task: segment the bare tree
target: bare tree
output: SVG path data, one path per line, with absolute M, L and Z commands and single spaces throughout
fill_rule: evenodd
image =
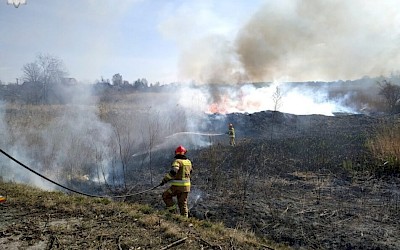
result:
M 48 103 L 49 101 L 48 95 L 53 85 L 60 84 L 62 80 L 67 74 L 65 68 L 63 61 L 53 56 L 41 54 L 37 56 L 36 61 L 32 63 L 28 63 L 23 66 L 24 79 L 30 83 L 41 84 L 42 99 L 42 103 Z
M 281 107 L 282 103 L 282 100 L 283 96 L 280 88 L 278 87 L 280 86 L 277 86 L 274 93 L 273 93 L 272 97 L 274 105 L 274 111 L 279 111 L 277 110 Z
M 147 131 L 148 141 L 147 148 L 149 159 L 149 168 L 151 185 L 153 185 L 153 177 L 152 158 L 152 154 L 154 149 L 158 142 L 161 129 L 160 119 L 160 115 L 159 111 L 151 112 L 151 106 L 148 111 L 147 122 Z
M 122 169 L 117 172 L 123 175 L 118 179 L 125 189 L 128 189 L 128 184 L 131 180 L 131 176 L 128 171 L 132 165 L 132 156 L 134 152 L 135 142 L 134 123 L 131 114 L 126 113 L 121 115 L 117 116 L 112 119 L 111 123 L 114 129 L 115 141 L 113 141 L 111 146 L 115 156 L 114 166 L 121 166 Z
M 41 79 L 41 71 L 37 63 L 28 63 L 24 65 L 22 71 L 23 69 L 24 76 L 23 80 L 26 82 L 33 83 L 39 83 Z
M 272 116 L 272 123 L 270 124 L 271 132 L 271 139 L 272 139 L 274 132 L 275 125 L 277 118 L 278 114 L 277 112 L 280 107 L 282 104 L 282 100 L 283 96 L 281 90 L 277 85 L 274 94 L 273 92 L 272 99 L 274 104 L 274 108 Z
M 379 88 L 379 95 L 380 95 L 384 98 L 384 102 L 388 112 L 395 112 L 396 110 L 396 104 L 398 104 L 398 100 L 400 99 L 400 86 L 396 85 L 389 81 L 385 79 L 380 82 L 378 82 Z

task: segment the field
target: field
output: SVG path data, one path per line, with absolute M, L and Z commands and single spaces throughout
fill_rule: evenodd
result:
M 77 243 L 69 248 L 76 249 L 81 247 L 107 249 L 112 245 L 121 249 L 137 246 L 147 249 L 159 249 L 190 234 L 198 226 L 203 229 L 200 235 L 190 238 L 193 249 L 262 249 L 267 247 L 282 248 L 286 245 L 294 249 L 400 249 L 400 196 L 397 166 L 379 157 L 371 151 L 371 142 L 375 142 L 381 128 L 400 123 L 397 116 L 376 117 L 363 115 L 323 116 L 318 115 L 298 116 L 268 111 L 251 114 L 203 115 L 192 115 L 179 111 L 174 112 L 174 119 L 160 111 L 155 112 L 145 107 L 132 109 L 130 105 L 106 104 L 102 106 L 82 106 L 83 116 L 75 106 L 73 112 L 65 106 L 9 106 L 3 109 L 4 116 L 2 148 L 37 170 L 70 187 L 84 192 L 111 195 L 140 192 L 158 184 L 169 165 L 174 147 L 179 143 L 189 148 L 188 156 L 193 161 L 194 169 L 190 199 L 190 217 L 188 221 L 177 219 L 179 223 L 170 225 L 174 219 L 164 213 L 161 195 L 163 188 L 115 201 L 75 197 L 61 198 L 50 193 L 36 193 L 21 200 L 16 197 L 1 205 L 2 217 L 7 218 L 2 228 L 1 241 L 27 246 L 27 242 L 61 248 L 71 244 L 73 234 Z M 55 188 L 24 174 L 24 179 L 18 166 L 3 159 L 0 170 L 5 181 L 12 180 L 51 189 Z M 237 147 L 230 147 L 224 134 L 227 122 L 232 122 L 237 132 Z M 234 232 L 247 233 L 252 236 L 217 236 L 222 224 Z M 204 135 L 180 133 L 192 123 L 194 118 Z M 12 198 L 26 192 L 13 192 L 7 181 L 0 185 L 0 190 Z M 185 115 L 185 126 L 180 127 L 173 122 Z M 143 239 L 142 244 L 131 242 L 133 236 Z M 253 239 L 257 243 L 245 243 L 241 237 Z M 83 175 L 89 175 L 89 180 L 78 179 Z M 184 249 L 189 245 L 180 245 L 174 249 Z M 159 235 L 146 234 L 141 235 L 142 230 Z M 90 120 L 91 130 L 84 129 Z M 126 209 L 136 211 L 131 216 Z
M 390 117 L 380 118 L 357 115 L 335 117 L 313 116 L 294 116 L 269 112 L 262 112 L 250 116 L 233 114 L 231 118 L 237 126 L 237 130 L 244 132 L 236 147 L 227 146 L 227 141 L 218 143 L 212 146 L 193 153 L 196 174 L 193 181 L 195 185 L 193 193 L 198 199 L 193 203 L 192 214 L 198 218 L 214 221 L 222 221 L 229 227 L 244 230 L 250 230 L 258 235 L 277 242 L 287 244 L 296 249 L 400 249 L 399 228 L 400 205 L 399 178 L 394 174 L 387 174 L 385 169 L 372 155 L 366 143 L 383 123 L 396 123 L 396 118 Z M 157 197 L 147 203 L 157 205 Z M 150 197 L 144 196 L 136 199 L 136 201 Z

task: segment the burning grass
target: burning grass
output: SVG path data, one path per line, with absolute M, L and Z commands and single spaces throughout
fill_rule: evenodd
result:
M 176 249 L 226 249 L 230 248 L 241 249 L 267 249 L 266 242 L 258 238 L 254 234 L 227 229 L 221 224 L 215 224 L 204 221 L 199 221 L 193 218 L 188 219 L 161 211 L 150 211 L 142 205 L 125 203 L 112 201 L 108 199 L 90 198 L 65 194 L 60 192 L 48 192 L 25 185 L 0 182 L 0 191 L 7 196 L 7 202 L 0 205 L 1 216 L 2 220 L 1 224 L 0 241 L 6 247 L 24 248 L 33 247 L 52 249 L 161 249 L 177 241 L 183 240 Z M 275 249 L 288 249 L 288 248 L 267 243 Z

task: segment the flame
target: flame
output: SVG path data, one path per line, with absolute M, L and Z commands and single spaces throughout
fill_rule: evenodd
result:
M 249 112 L 250 113 L 264 110 L 263 109 L 265 100 L 259 99 L 259 97 L 255 98 L 254 96 L 249 94 L 242 90 L 237 92 L 239 93 L 229 95 L 225 94 L 220 97 L 219 101 L 214 102 L 209 105 L 206 110 L 206 113 L 217 114 L 240 113 L 245 113 Z
M 244 85 L 239 88 L 235 87 L 229 88 L 225 87 L 217 89 L 213 88 L 207 93 L 196 91 L 187 98 L 183 106 L 194 106 L 207 114 L 219 114 L 224 115 L 234 113 L 254 113 L 269 110 L 300 115 L 314 114 L 331 115 L 335 112 L 346 112 L 353 113 L 350 107 L 343 106 L 341 100 L 330 100 L 328 92 L 323 89 L 317 91 L 311 88 L 299 86 L 293 87 L 278 82 L 264 87 L 255 87 L 252 85 Z M 282 95 L 278 102 L 274 97 L 278 85 L 281 90 Z M 200 100 L 198 101 L 193 104 L 193 100 Z
M 230 113 L 230 112 L 232 105 L 232 100 L 226 95 L 222 95 L 219 101 L 217 102 L 215 102 L 209 105 L 206 111 L 206 113 L 217 114 L 215 113 L 221 114 L 225 114 Z

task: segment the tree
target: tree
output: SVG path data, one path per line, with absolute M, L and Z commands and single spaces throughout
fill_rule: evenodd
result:
M 28 63 L 23 66 L 23 67 L 24 78 L 22 79 L 26 82 L 33 83 L 39 83 L 41 80 L 41 72 L 39 67 L 37 63 Z
M 282 103 L 281 103 L 283 95 L 282 94 L 281 89 L 277 86 L 275 91 L 272 96 L 273 101 L 274 105 L 274 111 L 278 111 L 278 110 L 280 107 Z
M 139 79 L 135 81 L 133 85 L 134 85 L 134 88 L 138 90 L 143 89 L 148 87 L 148 81 L 144 78 L 140 79 Z
M 145 128 L 142 128 L 142 135 L 144 135 L 143 140 L 149 140 L 146 142 L 147 152 L 149 161 L 149 165 L 150 181 L 152 186 L 153 184 L 153 173 L 152 160 L 153 152 L 158 142 L 161 131 L 161 126 L 162 128 L 160 121 L 161 119 L 160 112 L 149 107 L 147 113 L 149 114 L 146 116 L 147 120 L 144 124 Z
M 272 98 L 274 106 L 274 109 L 272 115 L 272 123 L 270 124 L 271 132 L 271 140 L 272 138 L 274 133 L 274 129 L 277 122 L 278 121 L 276 121 L 279 115 L 279 113 L 277 112 L 281 105 L 283 96 L 281 90 L 277 85 L 274 94 L 273 92 Z
M 388 112 L 396 112 L 398 102 L 400 99 L 400 86 L 393 84 L 389 81 L 384 79 L 380 82 L 378 82 L 379 88 L 379 95 L 383 96 L 385 105 Z
M 122 86 L 123 84 L 123 79 L 121 74 L 117 73 L 118 74 L 114 74 L 112 78 L 112 81 L 113 85 L 118 86 Z
M 63 61 L 51 55 L 47 55 L 39 54 L 34 62 L 25 64 L 22 69 L 24 74 L 24 80 L 28 82 L 40 85 L 41 90 L 42 94 L 41 98 L 42 103 L 49 103 L 49 92 L 53 90 L 54 92 L 54 86 L 61 83 L 63 78 L 67 75 Z

